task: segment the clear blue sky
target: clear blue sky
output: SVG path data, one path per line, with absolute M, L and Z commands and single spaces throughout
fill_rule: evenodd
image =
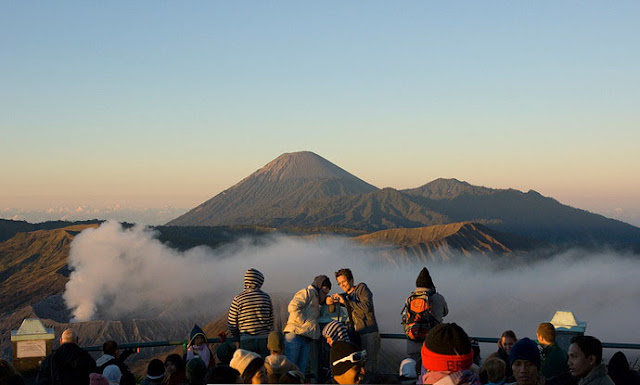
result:
M 285 151 L 311 150 L 378 187 L 413 188 L 439 177 L 453 177 L 479 185 L 498 188 L 534 189 L 568 204 L 640 224 L 640 3 L 636 1 L 486 2 L 424 2 L 173 1 L 43 2 L 3 1 L 0 6 L 0 207 L 39 210 L 63 206 L 192 207 L 234 184 Z

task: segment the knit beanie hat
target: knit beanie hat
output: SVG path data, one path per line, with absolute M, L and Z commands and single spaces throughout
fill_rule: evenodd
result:
M 322 334 L 325 337 L 330 337 L 333 342 L 339 341 L 343 341 L 350 342 L 347 329 L 345 325 L 338 321 L 333 320 L 323 327 Z
M 230 362 L 230 366 L 238 371 L 242 375 L 247 367 L 253 360 L 257 358 L 261 358 L 260 354 L 242 349 L 237 349 L 234 353 L 232 358 Z
M 407 380 L 411 380 L 415 383 L 417 376 L 416 366 L 417 364 L 415 360 L 411 358 L 407 358 L 402 361 L 400 365 L 399 374 L 401 382 Z
M 438 325 L 429 331 L 427 335 L 421 350 L 422 364 L 428 371 L 444 371 L 455 372 L 467 369 L 473 364 L 473 352 L 469 338 L 467 334 L 461 327 L 454 323 L 444 323 Z
M 216 350 L 216 354 L 221 363 L 229 364 L 231 360 L 236 349 L 234 345 L 228 342 L 223 342 Z
M 154 359 L 149 362 L 146 376 L 150 379 L 159 379 L 165 376 L 165 369 L 164 364 L 161 360 L 157 359 Z
M 101 374 L 97 373 L 91 373 L 89 376 L 89 381 L 90 385 L 109 385 L 109 381 Z
M 187 362 L 185 372 L 186 378 L 190 380 L 197 379 L 203 379 L 207 373 L 207 369 L 206 365 L 203 360 L 199 357 L 195 357 Z
M 350 342 L 336 341 L 332 346 L 330 350 L 330 354 L 331 370 L 334 375 L 341 375 L 345 373 L 352 367 L 358 364 L 349 361 L 341 362 L 334 366 L 334 362 L 348 356 L 353 353 L 361 350 L 358 346 Z
M 323 287 L 328 287 L 330 290 L 332 286 L 330 279 L 325 275 L 320 275 L 315 277 L 312 283 L 312 285 L 318 289 L 318 290 L 322 288 Z
M 523 338 L 515 343 L 509 355 L 509 364 L 511 365 L 517 360 L 524 360 L 533 362 L 539 370 L 541 366 L 540 350 L 539 352 L 537 343 L 528 338 Z
M 278 351 L 280 352 L 284 352 L 284 337 L 282 333 L 278 331 L 273 331 L 269 334 L 268 339 L 267 348 L 270 350 Z
M 114 383 L 119 384 L 122 376 L 122 373 L 120 369 L 117 365 L 113 364 L 108 366 L 103 370 L 103 374 L 106 379 L 110 382 Z
M 434 287 L 434 285 L 432 279 L 428 270 L 425 266 L 420 272 L 416 280 L 416 287 L 421 287 L 430 288 Z

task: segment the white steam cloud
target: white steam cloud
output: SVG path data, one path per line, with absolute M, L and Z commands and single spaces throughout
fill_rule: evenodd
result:
M 87 229 L 77 236 L 72 243 L 69 263 L 74 271 L 63 295 L 77 322 L 93 319 L 153 318 L 178 314 L 185 317 L 206 312 L 212 316 L 226 312 L 234 294 L 242 291 L 244 271 L 251 266 L 263 272 L 266 279 L 263 288 L 266 292 L 291 295 L 311 282 L 314 276 L 324 274 L 333 279 L 333 272 L 342 267 L 351 267 L 356 282 L 366 282 L 372 290 L 382 333 L 401 333 L 400 313 L 405 298 L 415 286 L 415 280 L 421 266 L 407 266 L 395 267 L 380 263 L 370 252 L 342 238 L 324 237 L 309 239 L 294 237 L 275 237 L 264 246 L 241 241 L 220 252 L 201 246 L 182 253 L 167 247 L 155 238 L 155 233 L 142 227 L 123 229 L 117 222 L 106 222 L 97 229 Z M 587 333 L 607 342 L 640 343 L 636 329 L 640 311 L 640 279 L 640 261 L 637 257 L 617 255 L 611 252 L 590 253 L 573 251 L 543 261 L 502 266 L 482 256 L 446 263 L 430 262 L 428 266 L 438 291 L 445 295 L 451 312 L 444 320 L 460 324 L 471 336 L 496 337 L 505 329 L 513 329 L 519 337 L 535 337 L 535 330 L 538 323 L 550 320 L 556 310 L 573 311 L 579 320 L 588 322 Z

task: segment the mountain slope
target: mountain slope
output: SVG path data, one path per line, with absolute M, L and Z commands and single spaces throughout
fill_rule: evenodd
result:
M 365 193 L 377 190 L 377 188 L 352 175 L 323 158 L 311 152 L 305 151 L 284 154 L 230 188 L 224 191 L 185 214 L 167 223 L 168 226 L 193 226 L 240 225 L 265 224 L 269 219 L 282 216 L 289 210 L 307 202 L 323 198 Z
M 358 230 L 371 231 L 401 227 L 417 227 L 436 224 L 444 224 L 450 222 L 447 217 L 413 202 L 408 196 L 390 188 L 380 190 L 364 194 L 342 197 L 330 198 L 309 202 L 296 211 L 291 211 L 288 217 L 271 220 L 268 224 L 278 227 L 315 226 L 349 228 Z
M 98 227 L 95 225 L 79 225 L 50 230 L 42 230 L 26 233 L 19 233 L 12 238 L 0 244 L 0 314 L 7 314 L 21 306 L 33 303 L 44 299 L 52 295 L 62 293 L 68 280 L 69 273 L 67 266 L 70 244 L 76 234 L 89 227 Z
M 631 225 L 559 203 L 554 199 L 546 197 L 532 190 L 526 193 L 517 190 L 493 189 L 475 186 L 452 179 L 439 179 L 418 188 L 401 191 L 414 198 L 416 203 L 442 214 L 456 222 L 481 220 L 497 230 L 513 233 L 550 242 L 591 244 L 610 243 L 625 243 L 638 242 L 640 238 L 640 229 Z
M 478 223 L 468 222 L 461 222 L 417 228 L 404 228 L 384 230 L 356 237 L 355 241 L 368 246 L 377 247 L 379 252 L 391 259 L 393 263 L 412 262 L 422 262 L 429 260 L 449 259 L 456 256 L 468 256 L 472 254 L 497 255 L 505 255 L 512 254 L 517 251 L 528 251 L 544 245 L 541 242 L 495 231 Z

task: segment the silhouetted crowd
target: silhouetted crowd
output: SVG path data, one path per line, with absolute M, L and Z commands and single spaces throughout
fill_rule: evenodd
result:
M 556 342 L 556 329 L 552 323 L 541 323 L 536 330 L 536 340 L 525 338 L 518 340 L 514 332 L 508 329 L 499 337 L 497 350 L 482 361 L 478 342 L 468 336 L 464 329 L 455 323 L 443 323 L 449 311 L 445 298 L 436 288 L 428 270 L 423 267 L 416 280 L 416 288 L 406 299 L 401 318 L 406 337 L 406 357 L 401 363 L 397 374 L 382 373 L 380 369 L 380 336 L 373 303 L 373 294 L 365 283 L 355 284 L 351 269 L 345 268 L 335 271 L 335 279 L 341 291 L 330 296 L 332 284 L 328 276 L 316 276 L 309 285 L 295 293 L 288 305 L 289 317 L 282 331 L 274 330 L 274 312 L 270 296 L 261 290 L 265 277 L 256 269 L 247 269 L 244 279 L 244 290 L 233 298 L 229 310 L 227 323 L 229 334 L 234 338 L 227 342 L 225 332 L 220 333 L 221 342 L 214 351 L 210 346 L 205 332 L 195 324 L 183 348 L 183 355 L 170 354 L 164 360 L 156 359 L 149 361 L 145 377 L 138 381 L 124 362 L 134 351 L 129 349 L 121 353 L 115 340 L 103 343 L 103 355 L 96 360 L 78 345 L 78 335 L 70 328 L 62 332 L 59 348 L 42 361 L 36 384 L 41 385 L 75 384 L 108 385 L 158 384 L 173 385 L 199 385 L 215 383 L 335 383 L 340 384 L 383 383 L 456 385 L 640 385 L 640 374 L 631 368 L 623 352 L 616 352 L 607 365 L 602 362 L 602 344 L 596 337 L 576 335 L 565 352 Z M 0 360 L 0 385 L 24 384 L 22 378 L 6 360 Z

